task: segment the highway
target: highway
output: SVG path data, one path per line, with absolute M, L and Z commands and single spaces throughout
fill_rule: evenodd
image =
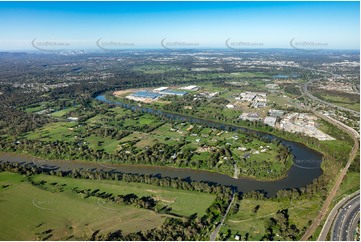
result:
M 320 241 L 325 241 L 333 223 L 333 222 L 338 214 L 339 210 L 343 207 L 345 207 L 345 204 L 351 200 L 353 198 L 360 195 L 360 191 L 358 191 L 345 197 L 340 201 L 336 204 L 329 214 L 321 231 L 319 236 L 317 240 Z
M 349 227 L 349 232 L 347 236 L 347 240 L 349 241 L 353 240 L 357 240 L 356 236 L 354 235 L 356 235 L 356 231 L 358 224 L 360 221 L 360 211 L 358 211 L 354 217 L 352 221 L 350 226 Z
M 308 86 L 312 83 L 321 80 L 321 78 L 317 78 L 319 79 L 314 79 L 309 81 L 301 87 L 303 94 L 304 94 L 310 98 L 324 104 L 335 108 L 353 113 L 358 115 L 361 113 L 344 107 L 343 107 L 327 102 L 316 97 L 311 94 L 308 90 Z M 303 68 L 301 69 L 309 70 L 317 72 L 322 72 L 325 74 L 331 75 L 333 77 L 338 78 L 342 78 L 342 76 L 333 73 L 328 71 L 322 70 L 317 70 L 313 68 Z
M 345 205 L 340 208 L 338 213 L 334 221 L 331 233 L 331 240 L 334 241 L 343 241 L 354 240 L 353 238 L 354 230 L 356 229 L 357 223 L 357 219 L 355 218 L 359 217 L 360 207 L 360 194 L 357 195 L 357 196 L 348 201 Z
M 316 218 L 312 222 L 312 223 L 305 232 L 301 239 L 301 240 L 305 241 L 309 239 L 320 224 L 326 215 L 332 202 L 335 197 L 338 190 L 347 172 L 350 165 L 355 158 L 358 152 L 359 146 L 359 140 L 360 136 L 358 132 L 350 127 L 337 120 L 336 120 L 331 117 L 322 114 L 316 111 L 306 108 L 307 110 L 312 112 L 319 117 L 327 121 L 341 129 L 345 131 L 352 137 L 354 141 L 354 145 L 349 156 L 348 161 L 345 166 L 341 171 L 339 175 L 336 179 L 335 183 L 329 194 L 323 204 L 320 211 Z M 303 95 L 316 100 L 320 100 L 315 97 L 309 93 L 307 87 L 309 82 L 302 86 L 301 90 Z M 333 107 L 341 108 L 339 106 L 325 102 L 321 100 L 322 102 L 327 104 Z
M 309 239 L 320 224 L 323 219 L 326 215 L 333 200 L 347 172 L 350 165 L 355 158 L 357 154 L 359 147 L 359 140 L 358 142 L 359 135 L 356 131 L 351 128 L 345 128 L 342 126 L 334 122 L 335 125 L 343 129 L 344 130 L 353 137 L 354 141 L 354 145 L 350 154 L 348 161 L 346 165 L 342 170 L 340 174 L 336 179 L 335 183 L 333 187 L 325 201 L 319 213 L 311 225 L 306 231 L 304 235 L 302 236 L 301 240 L 305 241 Z
M 303 92 L 310 98 L 324 104 L 332 107 L 335 108 L 346 111 L 359 115 L 360 113 L 354 110 L 353 110 L 343 107 L 330 103 L 329 103 L 318 98 L 314 96 L 310 93 L 308 91 L 308 86 L 313 82 L 320 80 L 321 79 L 316 79 L 308 82 L 302 86 Z

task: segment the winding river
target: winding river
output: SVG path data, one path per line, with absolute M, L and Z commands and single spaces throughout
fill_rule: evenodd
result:
M 322 154 L 300 143 L 285 140 L 263 132 L 251 130 L 231 125 L 213 122 L 199 118 L 189 117 L 185 115 L 175 114 L 153 109 L 140 107 L 118 102 L 108 100 L 103 94 L 96 97 L 97 101 L 105 102 L 109 104 L 118 105 L 128 109 L 137 110 L 144 112 L 152 113 L 158 115 L 164 115 L 173 119 L 181 121 L 187 121 L 201 124 L 206 122 L 210 126 L 215 128 L 253 133 L 268 139 L 277 138 L 286 146 L 290 148 L 296 160 L 287 173 L 287 177 L 273 181 L 260 181 L 248 178 L 240 178 L 236 179 L 219 173 L 185 168 L 176 168 L 156 166 L 136 165 L 127 165 L 105 164 L 87 161 L 49 160 L 38 159 L 28 155 L 9 153 L 0 153 L 0 159 L 5 161 L 26 162 L 33 162 L 40 165 L 55 167 L 64 171 L 76 168 L 91 169 L 95 168 L 107 171 L 115 170 L 127 173 L 148 174 L 184 178 L 188 178 L 195 181 L 205 181 L 225 185 L 231 185 L 237 187 L 239 192 L 248 192 L 257 190 L 266 192 L 268 196 L 274 196 L 280 189 L 298 188 L 309 184 L 323 173 L 320 167 L 322 160 Z

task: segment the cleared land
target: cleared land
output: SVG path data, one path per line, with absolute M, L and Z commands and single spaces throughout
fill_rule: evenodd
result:
M 55 122 L 46 125 L 38 129 L 34 132 L 29 133 L 26 137 L 26 138 L 31 139 L 36 139 L 46 141 L 54 141 L 58 140 L 67 141 L 74 141 L 75 139 L 76 134 L 74 133 L 74 129 L 76 125 L 76 123 L 70 122 Z
M 49 184 L 55 182 L 59 184 L 66 184 L 67 188 L 77 187 L 80 189 L 91 189 L 93 190 L 98 189 L 104 192 L 111 193 L 115 195 L 125 195 L 133 193 L 139 197 L 146 196 L 150 196 L 159 201 L 157 207 L 159 209 L 167 205 L 172 208 L 172 212 L 182 216 L 188 216 L 192 214 L 197 213 L 202 216 L 215 198 L 215 196 L 206 193 L 186 191 L 160 187 L 152 185 L 137 183 L 128 183 L 120 181 L 113 181 L 103 180 L 100 182 L 96 180 L 87 180 L 56 177 L 57 176 L 38 175 L 34 179 L 34 181 L 46 180 Z
M 116 194 L 126 194 L 133 193 L 140 196 L 149 195 L 159 198 L 159 205 L 168 204 L 173 208 L 172 212 L 187 215 L 196 212 L 202 214 L 214 199 L 213 195 L 167 189 L 149 185 L 106 181 L 75 180 L 77 179 L 55 177 L 43 175 L 39 175 L 33 178 L 37 181 L 42 180 L 48 181 L 44 185 L 38 186 L 31 185 L 24 176 L 6 172 L 0 172 L 0 211 L 2 211 L 2 218 L 0 222 L 0 240 L 40 240 L 47 239 L 54 240 L 85 239 L 98 229 L 105 233 L 119 229 L 125 234 L 153 228 L 160 226 L 168 215 L 160 214 L 150 210 L 120 205 L 99 203 L 98 199 L 94 197 L 83 198 L 78 194 L 71 192 L 72 187 L 95 189 Z M 61 187 L 64 191 L 54 190 L 54 182 L 56 187 Z
M 115 205 L 107 205 L 109 209 L 106 209 L 99 206 L 96 198 L 91 198 L 83 199 L 78 195 L 67 192 L 57 193 L 43 190 L 33 186 L 26 182 L 20 182 L 19 175 L 15 174 L 0 173 L 1 183 L 5 185 L 13 184 L 8 187 L 0 190 L 2 218 L 0 222 L 1 231 L 0 240 L 40 240 L 52 235 L 48 239 L 54 240 L 81 239 L 91 235 L 96 229 L 100 229 L 105 232 L 113 231 L 120 228 L 127 233 L 157 227 L 163 223 L 165 217 L 149 210 L 135 208 L 127 206 Z

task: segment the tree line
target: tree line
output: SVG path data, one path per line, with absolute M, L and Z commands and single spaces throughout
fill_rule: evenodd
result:
M 135 174 L 131 174 L 115 172 L 108 172 L 96 170 L 80 170 L 76 169 L 69 171 L 52 170 L 47 168 L 40 167 L 33 164 L 25 163 L 8 162 L 0 161 L 0 171 L 7 171 L 29 176 L 40 174 L 52 175 L 63 177 L 70 177 L 78 179 L 86 179 L 115 180 L 127 182 L 136 182 L 177 189 L 204 192 L 216 195 L 216 199 L 206 211 L 206 214 L 199 218 L 196 213 L 186 218 L 167 218 L 161 227 L 145 231 L 141 231 L 124 235 L 120 229 L 110 233 L 102 234 L 100 230 L 95 231 L 89 239 L 92 240 L 183 240 L 200 240 L 207 239 L 215 224 L 220 221 L 228 206 L 231 197 L 235 189 L 230 187 L 201 182 L 191 181 L 184 179 Z M 132 205 L 149 209 L 154 209 L 156 203 L 152 197 L 145 197 L 139 198 L 133 194 L 115 196 L 111 194 L 98 191 L 99 190 L 89 190 L 74 188 L 74 192 L 82 194 L 85 196 L 94 196 L 102 198 L 109 202 Z

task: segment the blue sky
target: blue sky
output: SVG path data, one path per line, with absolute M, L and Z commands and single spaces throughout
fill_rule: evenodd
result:
M 101 39 L 100 43 L 104 45 L 108 42 L 131 46 L 135 48 L 161 48 L 161 42 L 170 45 L 174 42 L 182 42 L 202 48 L 226 48 L 225 43 L 227 39 L 236 46 L 242 43 L 245 48 L 256 46 L 263 48 L 290 48 L 290 41 L 294 38 L 294 43 L 309 42 L 322 44 L 324 48 L 335 49 L 359 49 L 360 23 L 359 2 L 0 2 L 0 50 L 22 50 L 32 49 L 32 41 L 36 38 L 36 43 L 49 41 L 58 45 L 65 44 L 70 48 L 83 48 L 97 49 L 96 41 Z

